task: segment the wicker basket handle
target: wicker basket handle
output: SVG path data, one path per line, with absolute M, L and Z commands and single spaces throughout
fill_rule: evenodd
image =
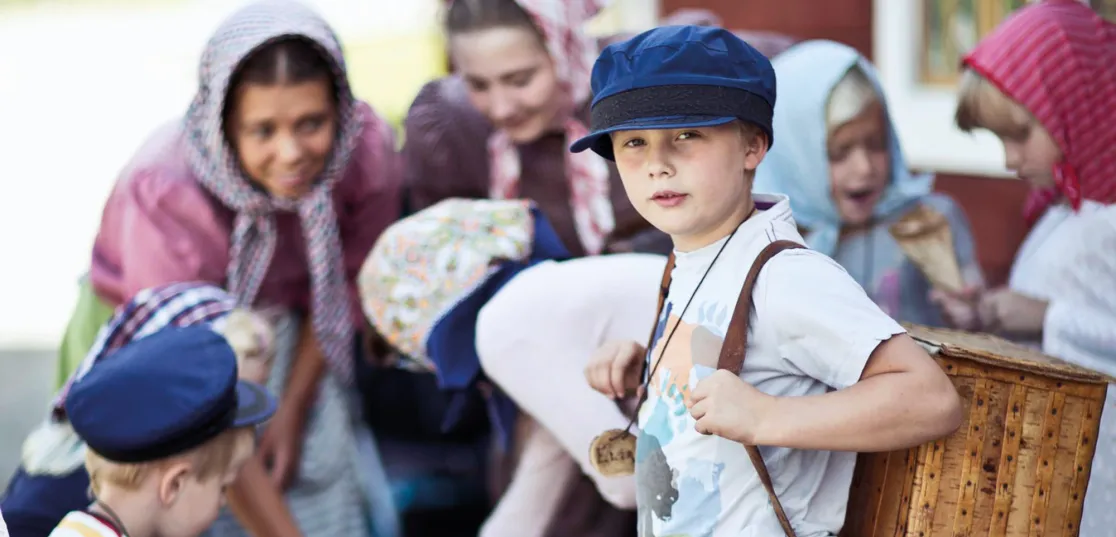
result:
M 718 368 L 727 370 L 739 375 L 746 355 L 750 318 L 753 305 L 752 296 L 758 275 L 765 264 L 776 255 L 784 250 L 804 248 L 801 244 L 787 240 L 779 240 L 769 244 L 758 255 L 747 276 L 736 304 L 718 360 Z M 786 537 L 796 537 L 794 530 L 774 490 L 772 479 L 760 452 L 756 446 L 745 446 L 750 459 L 769 497 L 777 517 Z M 646 348 L 650 349 L 654 343 L 654 337 L 659 317 L 662 312 L 671 281 L 671 273 L 674 266 L 674 254 L 670 253 L 662 278 L 656 315 Z

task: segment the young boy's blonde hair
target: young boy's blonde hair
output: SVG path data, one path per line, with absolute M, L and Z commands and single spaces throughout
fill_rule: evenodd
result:
M 880 96 L 864 71 L 857 65 L 853 65 L 834 86 L 829 96 L 826 107 L 826 131 L 829 136 L 838 128 L 861 115 L 869 106 L 881 102 Z
M 955 122 L 960 129 L 967 132 L 977 129 L 986 129 L 1003 138 L 1021 138 L 1026 136 L 1035 120 L 1032 114 L 1016 101 L 1006 95 L 989 80 L 972 69 L 967 67 L 962 73 L 959 86 L 959 101 L 955 116 Z
M 151 473 L 159 470 L 172 463 L 184 460 L 190 461 L 197 480 L 205 480 L 223 475 L 229 469 L 238 445 L 243 442 L 254 442 L 255 432 L 252 427 L 242 427 L 225 431 L 207 442 L 185 453 L 161 460 L 141 463 L 118 463 L 106 459 L 91 449 L 87 449 L 85 466 L 90 479 L 90 487 L 96 497 L 106 485 L 117 487 L 126 490 L 136 490 Z

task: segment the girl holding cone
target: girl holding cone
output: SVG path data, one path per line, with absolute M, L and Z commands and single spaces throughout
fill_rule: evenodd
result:
M 835 42 L 818 40 L 796 44 L 773 60 L 780 87 L 774 113 L 775 130 L 796 133 L 773 145 L 757 172 L 754 191 L 784 193 L 790 197 L 795 217 L 811 247 L 834 258 L 848 271 L 882 309 L 897 320 L 939 326 L 944 323 L 938 308 L 927 299 L 930 290 L 938 280 L 959 290 L 966 283 L 975 284 L 982 280 L 967 219 L 953 199 L 933 192 L 930 176 L 913 174 L 907 168 L 874 67 L 854 49 Z M 939 252 L 924 257 L 946 261 L 942 270 L 927 270 L 923 263 L 916 264 L 892 234 L 891 227 L 906 218 L 926 214 L 939 225 L 920 249 Z
M 1085 4 L 1074 0 L 1047 0 L 1017 10 L 965 58 L 956 119 L 961 130 L 986 129 L 996 134 L 1004 144 L 1006 166 L 1034 187 L 1023 214 L 1034 225 L 1017 254 L 1007 287 L 995 289 L 972 288 L 963 293 L 938 293 L 936 297 L 955 326 L 1000 334 L 1041 347 L 1047 354 L 1116 377 L 1116 154 L 1112 151 L 1116 143 L 1116 70 L 1116 26 L 1102 19 Z M 1116 388 L 1110 385 L 1102 417 L 1081 526 L 1081 536 L 1110 535 L 1116 516 L 1116 424 Z

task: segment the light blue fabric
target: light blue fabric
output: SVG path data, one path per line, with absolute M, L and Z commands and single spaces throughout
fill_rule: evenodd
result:
M 830 41 L 815 40 L 798 44 L 777 56 L 772 62 L 776 72 L 778 88 L 773 125 L 778 142 L 774 144 L 757 171 L 753 191 L 789 195 L 796 222 L 810 230 L 805 239 L 812 248 L 827 255 L 833 255 L 837 247 L 841 223 L 831 196 L 826 133 L 826 106 L 831 91 L 852 66 L 858 65 L 882 97 L 883 93 L 874 67 L 852 48 Z M 911 174 L 902 153 L 897 136 L 893 127 L 890 134 L 891 184 L 875 208 L 875 216 L 881 220 L 903 211 L 932 190 L 932 176 Z

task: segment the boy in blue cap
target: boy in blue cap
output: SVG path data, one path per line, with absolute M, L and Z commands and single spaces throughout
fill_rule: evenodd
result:
M 224 337 L 205 326 L 169 327 L 125 346 L 76 378 L 65 399 L 65 416 L 88 447 L 86 464 L 95 501 L 87 510 L 71 512 L 50 535 L 54 537 L 194 537 L 205 531 L 217 517 L 225 491 L 254 450 L 255 429 L 275 412 L 276 400 L 260 385 L 238 380 L 237 355 Z
M 959 426 L 961 415 L 958 393 L 937 364 L 890 318 L 882 312 L 844 270 L 826 256 L 802 247 L 779 252 L 753 278 L 751 325 L 742 341 L 737 335 L 727 348 L 748 354 L 739 374 L 726 370 L 720 348 L 730 334 L 729 324 L 753 262 L 777 240 L 803 245 L 786 197 L 751 193 L 753 177 L 773 139 L 772 114 L 776 92 L 775 73 L 765 57 L 731 33 L 715 27 L 660 27 L 603 50 L 592 71 L 592 133 L 572 144 L 571 151 L 592 150 L 617 164 L 629 199 L 644 218 L 673 238 L 675 250 L 664 279 L 663 306 L 649 350 L 634 342 L 613 342 L 599 349 L 585 373 L 591 386 L 616 399 L 636 390 L 645 379 L 634 458 L 641 537 L 677 535 L 708 536 L 836 535 L 842 529 L 856 452 L 901 449 L 947 435 Z M 750 461 L 746 446 L 758 446 L 771 475 Z

